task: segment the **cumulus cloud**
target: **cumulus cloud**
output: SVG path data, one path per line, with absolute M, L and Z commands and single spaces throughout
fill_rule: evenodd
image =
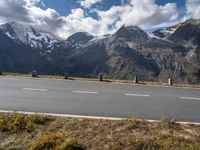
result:
M 26 5 L 28 6 L 32 6 L 37 4 L 42 0 L 25 0 Z
M 154 26 L 162 25 L 166 25 L 177 20 L 178 14 L 175 3 L 168 3 L 164 5 L 160 5 L 156 4 L 155 0 L 125 0 L 123 4 L 117 6 L 113 6 L 107 10 L 101 10 L 93 8 L 91 6 L 103 0 L 89 0 L 79 1 L 84 8 L 80 8 L 76 8 L 72 9 L 70 13 L 65 16 L 61 16 L 56 10 L 50 8 L 44 9 L 37 6 L 42 3 L 42 0 L 0 0 L 0 23 L 4 23 L 6 22 L 13 21 L 25 24 L 29 24 L 42 29 L 50 31 L 57 34 L 62 37 L 66 37 L 76 32 L 83 31 L 88 32 L 95 35 L 101 35 L 115 32 L 118 29 L 123 25 L 138 25 L 145 29 L 151 28 Z M 84 7 L 85 8 L 90 8 L 91 12 L 96 13 L 97 18 L 93 18 L 93 17 L 85 13 Z
M 22 3 L 22 1 L 18 1 L 17 3 L 17 1 L 5 0 L 1 0 L 0 3 L 0 16 L 1 24 L 3 21 L 3 23 L 10 20 L 17 21 L 19 20 L 30 21 L 28 17 L 27 18 L 28 13 L 26 9 L 22 8 L 22 5 L 26 3 Z
M 64 25 L 62 30 L 59 34 L 62 36 L 66 35 L 67 36 L 78 31 L 81 32 L 88 32 L 95 35 L 102 35 L 108 32 L 108 29 L 106 24 L 102 24 L 102 22 L 98 20 L 91 17 L 85 15 L 84 10 L 80 8 L 76 9 L 72 9 L 70 14 L 68 16 L 64 17 L 63 18 L 65 22 L 65 25 Z M 66 32 L 63 32 L 64 31 Z
M 45 30 L 54 31 L 55 34 L 59 28 L 60 29 L 64 23 L 63 19 L 62 18 L 54 9 L 50 9 L 50 8 L 44 10 L 39 7 L 35 6 L 42 0 L 1 0 L 0 3 L 0 23 L 4 23 L 13 21 L 16 22 L 29 25 L 32 25 Z
M 95 19 L 84 14 L 84 10 L 79 8 L 79 9 L 72 10 L 71 14 L 65 17 L 65 19 L 67 26 L 66 25 L 65 29 L 67 32 L 79 30 L 77 31 L 84 31 L 89 32 L 95 35 L 100 35 L 114 32 L 118 29 L 123 25 L 127 25 L 128 26 L 133 25 L 137 25 L 145 29 L 151 28 L 158 25 L 163 25 L 167 26 L 167 24 L 173 24 L 171 23 L 177 20 L 178 14 L 177 10 L 176 5 L 175 3 L 168 3 L 164 5 L 160 5 L 156 4 L 155 0 L 125 0 L 127 1 L 122 1 L 122 5 L 117 6 L 113 6 L 107 10 L 92 9 L 92 11 L 96 13 L 99 19 Z M 93 4 L 98 2 L 102 0 L 86 0 L 84 1 L 80 1 L 86 6 L 90 7 L 91 5 L 88 4 Z
M 78 2 L 80 3 L 80 5 L 85 8 L 89 8 L 93 5 L 102 1 L 104 0 L 82 0 Z
M 108 23 L 106 24 L 111 24 L 115 23 L 121 25 L 121 24 L 130 25 L 137 25 L 141 26 L 145 28 L 163 23 L 163 22 L 167 22 L 176 20 L 178 16 L 178 13 L 176 9 L 176 4 L 174 3 L 169 3 L 165 5 L 161 6 L 157 5 L 154 0 L 130 0 L 128 4 L 120 6 L 114 6 L 109 9 L 110 10 L 104 11 L 97 11 L 103 22 Z
M 188 16 L 193 18 L 196 19 L 200 19 L 200 0 L 187 0 L 186 3 L 187 14 Z

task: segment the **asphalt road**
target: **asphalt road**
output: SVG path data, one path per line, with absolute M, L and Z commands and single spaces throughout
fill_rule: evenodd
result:
M 179 121 L 200 122 L 200 89 L 174 88 L 162 87 L 146 86 L 126 84 L 104 83 L 81 81 L 56 80 L 50 79 L 37 79 L 21 77 L 10 77 L 0 76 L 0 110 L 10 110 L 21 111 L 38 112 L 51 113 L 66 114 L 90 116 L 113 117 L 121 117 L 119 118 L 134 117 L 144 119 L 151 119 L 174 118 Z

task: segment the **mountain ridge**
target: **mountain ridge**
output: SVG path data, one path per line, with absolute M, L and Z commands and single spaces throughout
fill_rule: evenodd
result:
M 0 48 L 0 58 L 7 57 L 1 54 L 4 52 L 9 50 L 4 43 L 4 39 L 10 39 L 7 45 L 12 45 L 12 42 L 18 43 L 19 46 L 26 46 L 26 49 L 37 52 L 39 56 L 45 60 L 45 63 L 48 68 L 50 63 L 54 71 L 44 71 L 48 69 L 44 65 L 42 73 L 59 74 L 63 74 L 66 72 L 73 76 L 86 77 L 95 77 L 101 72 L 105 74 L 107 78 L 120 79 L 133 79 L 135 75 L 139 77 L 143 80 L 154 81 L 160 80 L 165 81 L 170 77 L 176 82 L 187 83 L 200 83 L 200 29 L 199 20 L 188 20 L 186 21 L 165 29 L 159 29 L 150 34 L 144 31 L 140 28 L 136 26 L 123 26 L 117 31 L 114 34 L 97 37 L 85 32 L 77 32 L 64 40 L 50 35 L 32 27 L 23 34 L 28 35 L 33 34 L 35 38 L 31 38 L 34 42 L 43 43 L 43 46 L 32 46 L 31 43 L 27 43 L 22 40 L 15 41 L 15 39 L 8 35 L 8 33 L 14 36 L 16 32 L 10 29 L 6 30 L 0 26 L 0 35 L 2 38 L 2 48 Z M 9 60 L 21 59 L 19 55 L 16 58 L 9 56 Z M 34 56 L 32 65 L 35 64 L 39 65 Z M 5 64 L 2 62 L 0 69 L 6 71 L 6 67 L 1 67 Z M 35 37 L 41 37 L 42 33 L 46 39 L 44 40 Z M 13 53 L 17 47 L 13 47 L 12 49 Z M 36 69 L 32 66 L 31 68 L 37 70 L 37 67 Z M 15 69 L 14 71 L 18 72 L 19 70 Z M 49 42 L 48 38 L 51 38 Z M 20 70 L 23 71 L 23 67 Z

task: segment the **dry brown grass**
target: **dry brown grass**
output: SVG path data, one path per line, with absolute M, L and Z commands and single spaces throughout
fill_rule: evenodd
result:
M 8 124 L 5 131 L 5 126 L 0 128 L 0 149 L 16 149 L 25 150 L 29 149 L 34 150 L 46 149 L 65 150 L 85 150 L 83 149 L 92 150 L 130 150 L 153 149 L 162 149 L 166 150 L 170 149 L 187 150 L 193 149 L 198 150 L 200 147 L 200 126 L 192 125 L 183 125 L 170 120 L 164 120 L 160 122 L 151 123 L 149 122 L 132 119 L 123 120 L 119 121 L 105 120 L 83 119 L 64 118 L 60 117 L 56 118 L 38 115 L 1 114 L 1 123 Z M 28 124 L 32 124 L 30 129 Z M 17 128 L 10 127 L 11 126 L 17 126 Z

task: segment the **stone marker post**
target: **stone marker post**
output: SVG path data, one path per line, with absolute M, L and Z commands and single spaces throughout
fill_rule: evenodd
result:
M 137 84 L 138 84 L 138 77 L 136 75 L 134 78 L 134 83 Z
M 168 86 L 172 86 L 173 85 L 172 80 L 170 77 L 168 80 Z
M 37 71 L 33 70 L 35 71 L 32 71 L 32 77 L 38 77 L 38 75 Z
M 134 78 L 134 83 L 137 84 L 138 84 L 138 77 L 136 75 Z
M 69 74 L 66 72 L 64 75 L 64 79 L 69 79 Z
M 100 73 L 99 76 L 99 81 L 103 81 L 103 73 Z

